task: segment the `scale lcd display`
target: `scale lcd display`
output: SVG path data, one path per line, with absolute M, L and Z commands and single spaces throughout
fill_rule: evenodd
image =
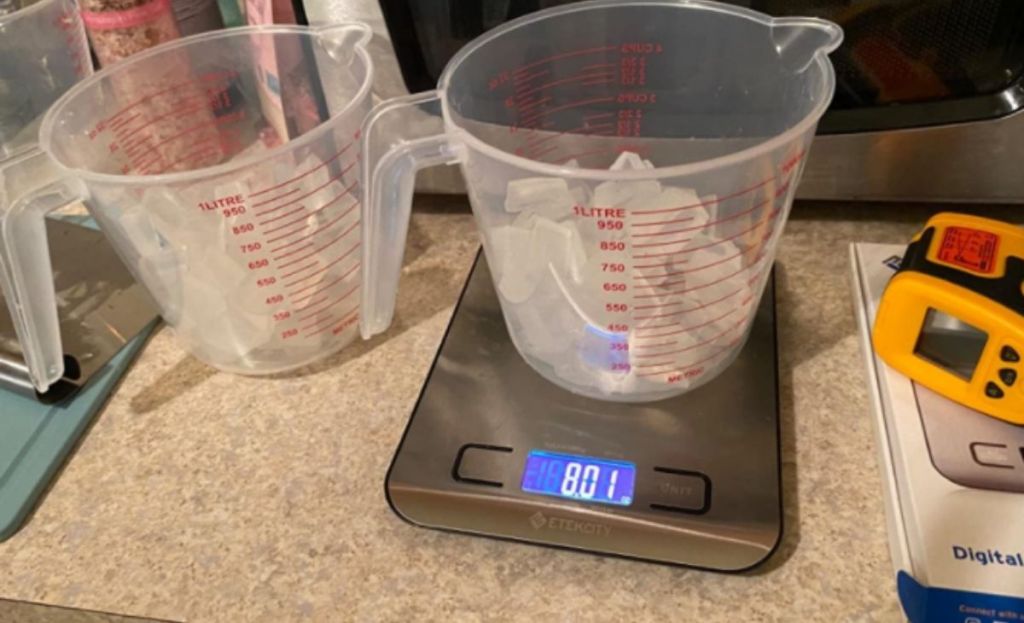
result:
M 533 449 L 528 455 L 522 479 L 521 488 L 524 492 L 589 502 L 628 506 L 633 503 L 636 469 L 635 463 L 584 456 L 554 453 Z

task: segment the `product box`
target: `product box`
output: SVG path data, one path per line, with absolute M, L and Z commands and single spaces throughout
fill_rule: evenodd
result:
M 882 472 L 891 551 L 899 598 L 910 622 L 1003 623 L 1024 622 L 1024 427 L 1004 422 L 948 400 L 889 368 L 872 350 L 870 329 L 885 287 L 899 265 L 904 246 L 857 243 L 850 247 L 854 297 L 873 411 Z

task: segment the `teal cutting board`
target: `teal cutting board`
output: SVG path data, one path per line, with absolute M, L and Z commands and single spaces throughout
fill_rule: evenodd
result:
M 155 321 L 129 342 L 91 379 L 89 384 L 69 399 L 55 405 L 44 405 L 30 398 L 8 391 L 0 390 L 0 541 L 6 540 L 17 531 L 96 414 L 101 408 L 158 323 Z

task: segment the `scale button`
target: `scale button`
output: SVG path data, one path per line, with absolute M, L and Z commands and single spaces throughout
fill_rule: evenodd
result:
M 976 442 L 971 444 L 971 451 L 975 461 L 979 464 L 986 466 L 1013 469 L 1014 460 L 1009 449 L 1006 445 L 998 444 Z
M 1015 370 L 1010 368 L 1004 368 L 999 370 L 999 376 L 1003 383 L 1008 386 L 1011 386 L 1016 382 L 1017 374 Z
M 454 480 L 463 483 L 500 488 L 504 486 L 505 475 L 509 473 L 507 466 L 514 448 L 485 444 L 471 444 L 464 444 L 457 453 L 452 469 L 452 476 Z
M 985 394 L 989 397 L 995 399 L 1003 398 L 1004 394 L 1003 390 L 997 385 L 991 381 L 986 384 L 985 389 Z
M 651 497 L 653 501 L 649 506 L 653 510 L 691 514 L 702 514 L 708 511 L 711 498 L 711 480 L 705 475 L 698 472 L 662 467 L 655 467 L 653 493 Z
M 1020 356 L 1015 349 L 1009 346 L 1003 346 L 1001 350 L 1000 356 L 1003 361 L 1014 363 L 1020 361 Z

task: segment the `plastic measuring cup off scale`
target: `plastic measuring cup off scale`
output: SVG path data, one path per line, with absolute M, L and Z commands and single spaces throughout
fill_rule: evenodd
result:
M 812 18 L 777 18 L 714 2 L 600 0 L 568 5 L 528 15 L 487 33 L 465 46 L 444 69 L 437 91 L 387 101 L 370 113 L 363 136 L 366 175 L 364 336 L 379 332 L 389 323 L 402 248 L 381 249 L 378 242 L 404 235 L 396 209 L 408 211 L 416 169 L 438 163 L 460 163 L 510 336 L 522 356 L 540 374 L 571 391 L 598 398 L 628 401 L 654 400 L 678 394 L 708 381 L 731 363 L 746 339 L 817 123 L 834 93 L 834 73 L 826 54 L 838 46 L 843 35 L 836 24 Z
M 91 73 L 88 45 L 80 16 L 73 0 L 40 0 L 33 3 L 13 3 L 23 7 L 0 17 L 0 98 L 0 159 L 7 158 L 36 143 L 40 120 L 50 105 L 72 85 Z
M 61 376 L 63 365 L 43 218 L 45 213 L 82 199 L 119 255 L 156 300 L 162 315 L 193 355 L 218 368 L 239 373 L 266 374 L 300 366 L 341 348 L 356 336 L 360 301 L 360 125 L 369 108 L 372 67 L 365 49 L 370 30 L 363 24 L 341 24 L 316 28 L 286 27 L 241 28 L 200 35 L 159 46 L 98 73 L 74 87 L 53 106 L 41 124 L 40 150 L 22 160 L 50 160 L 53 174 L 13 201 L 3 219 L 4 275 L 15 291 L 12 313 L 36 387 L 41 391 Z

